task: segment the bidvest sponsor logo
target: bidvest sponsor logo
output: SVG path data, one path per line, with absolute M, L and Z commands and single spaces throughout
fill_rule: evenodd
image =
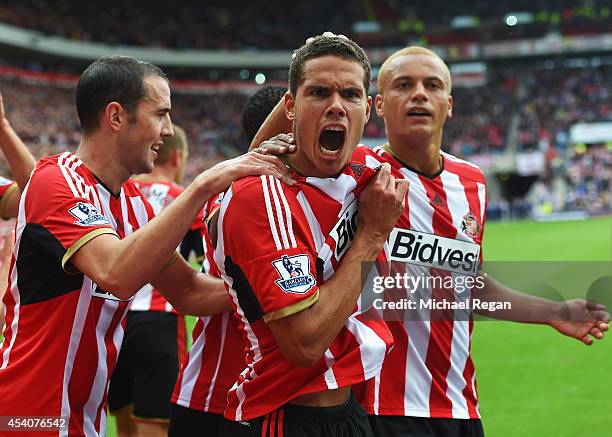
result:
M 104 299 L 106 300 L 125 301 L 125 302 L 130 301 L 134 299 L 134 295 L 132 296 L 128 299 L 124 300 L 117 297 L 111 293 L 99 288 L 97 284 L 93 283 L 92 292 L 92 296 Z
M 390 249 L 390 260 L 430 267 L 466 274 L 475 274 L 478 268 L 480 248 L 478 244 L 453 239 L 407 229 L 395 228 L 391 233 L 389 239 Z
M 358 202 L 356 198 L 339 214 L 339 220 L 333 228 L 330 234 L 336 243 L 334 251 L 334 255 L 337 261 L 339 261 L 346 251 L 350 248 L 356 232 L 358 211 Z

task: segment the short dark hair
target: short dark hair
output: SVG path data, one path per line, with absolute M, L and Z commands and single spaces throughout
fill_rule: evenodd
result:
M 260 89 L 249 98 L 242 110 L 240 124 L 248 147 L 252 141 L 260 127 L 270 113 L 286 92 L 287 88 L 282 86 L 270 85 Z
M 305 62 L 311 59 L 330 55 L 339 57 L 346 60 L 358 62 L 363 67 L 364 73 L 363 85 L 367 94 L 370 85 L 371 71 L 371 66 L 368 58 L 364 50 L 357 44 L 353 41 L 343 37 L 318 35 L 310 41 L 295 51 L 289 69 L 289 87 L 292 95 L 295 96 L 299 87 L 304 82 L 303 73 Z
M 99 126 L 99 119 L 107 105 L 111 102 L 119 102 L 131 115 L 135 110 L 138 104 L 146 95 L 144 80 L 145 76 L 159 76 L 167 80 L 166 74 L 158 67 L 150 63 L 126 56 L 113 55 L 101 57 L 90 65 L 82 74 L 76 87 L 76 102 L 77 112 L 83 132 L 87 134 L 95 132 Z

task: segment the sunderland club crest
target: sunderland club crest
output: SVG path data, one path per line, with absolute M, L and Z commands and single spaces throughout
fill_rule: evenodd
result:
M 464 215 L 461 224 L 461 229 L 463 233 L 472 238 L 475 238 L 479 236 L 481 227 L 476 217 L 475 217 L 470 210 L 468 213 Z
M 291 256 L 285 255 L 278 259 L 271 262 L 281 278 L 276 280 L 276 283 L 284 292 L 300 294 L 304 294 L 310 290 L 315 284 L 315 278 L 310 272 L 310 265 L 308 256 L 305 254 Z

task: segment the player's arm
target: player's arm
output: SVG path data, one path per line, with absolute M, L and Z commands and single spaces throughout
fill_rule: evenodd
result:
M 382 250 L 384 243 L 404 208 L 404 201 L 408 187 L 407 181 L 401 180 L 396 181 L 391 174 L 389 164 L 385 165 L 359 197 L 359 225 L 353 244 L 344 256 L 338 269 L 330 279 L 320 286 L 318 299 L 308 307 L 292 315 L 268 321 L 268 325 L 274 336 L 284 356 L 293 364 L 305 367 L 313 366 L 323 355 L 338 334 L 353 311 L 361 290 L 361 274 L 362 262 L 374 261 Z
M 102 233 L 93 237 L 89 236 L 82 242 L 77 241 L 66 254 L 62 262 L 64 267 L 68 261 L 79 271 L 85 274 L 104 289 L 123 299 L 129 298 L 158 274 L 174 254 L 177 247 L 202 207 L 212 194 L 225 190 L 232 181 L 248 175 L 268 174 L 283 180 L 290 184 L 294 182 L 289 178 L 287 169 L 277 158 L 251 152 L 234 159 L 222 162 L 199 175 L 163 212 L 137 231 L 122 240 L 112 233 Z
M 0 147 L 8 163 L 14 178 L 21 190 L 23 190 L 29 179 L 32 171 L 34 169 L 36 162 L 33 156 L 14 130 L 6 117 L 1 92 L 0 94 Z M 20 191 L 12 193 L 12 199 L 9 199 L 10 204 L 5 207 L 6 215 L 12 217 L 16 215 L 15 203 L 18 207 Z M 11 214 L 15 209 L 15 213 Z
M 206 274 L 196 272 L 181 256 L 176 256 L 174 260 L 155 277 L 151 284 L 162 293 L 179 313 L 186 315 L 204 316 L 222 313 L 232 309 L 229 295 L 222 280 Z
M 475 296 L 482 301 L 489 302 L 509 302 L 510 309 L 504 309 L 492 311 L 482 309 L 476 310 L 478 314 L 497 319 L 528 323 L 545 324 L 551 326 L 559 332 L 570 337 L 575 338 L 588 345 L 593 344 L 593 338 L 601 340 L 604 336 L 604 332 L 608 330 L 608 324 L 610 317 L 604 306 L 580 299 L 558 302 L 534 296 L 509 288 L 487 275 L 482 277 L 484 286 Z

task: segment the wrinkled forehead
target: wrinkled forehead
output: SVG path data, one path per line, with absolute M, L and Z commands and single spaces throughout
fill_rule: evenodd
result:
M 337 56 L 328 55 L 323 57 L 313 58 L 308 60 L 304 63 L 301 87 L 306 86 L 310 86 L 316 84 L 330 86 L 339 86 L 340 88 L 353 87 L 358 87 L 363 89 L 363 83 L 365 76 L 365 72 L 363 66 L 358 61 L 345 59 Z

